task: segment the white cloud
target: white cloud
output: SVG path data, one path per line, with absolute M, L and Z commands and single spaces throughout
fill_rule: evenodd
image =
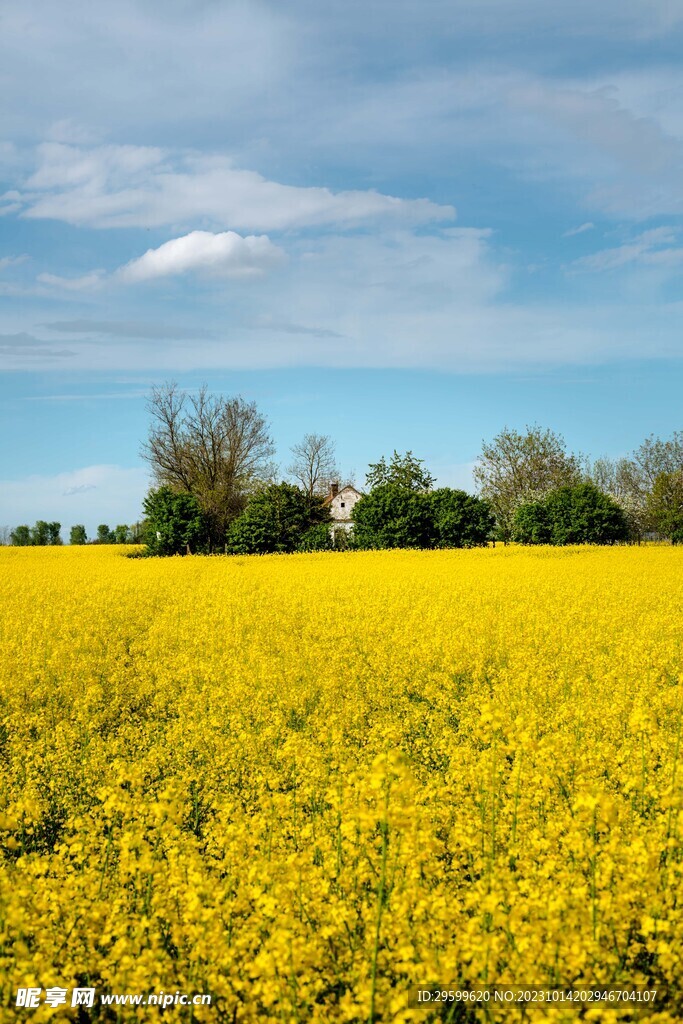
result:
M 595 225 L 591 222 L 587 222 L 565 232 L 564 231 L 563 237 L 572 237 L 586 232 L 594 229 Z
M 530 79 L 518 83 L 511 93 L 511 104 L 531 115 L 539 116 L 551 131 L 551 138 L 558 132 L 626 170 L 651 175 L 660 173 L 680 164 L 683 156 L 681 141 L 667 134 L 655 118 L 638 117 L 621 103 L 614 90 L 606 87 L 596 88 L 581 83 L 550 83 Z
M 79 484 L 77 485 L 70 485 L 62 492 L 63 496 L 71 496 L 77 494 L 84 493 L 88 491 L 97 489 L 95 484 Z
M 118 271 L 118 277 L 127 282 L 139 282 L 196 271 L 231 277 L 246 277 L 259 276 L 285 259 L 284 252 L 270 241 L 267 236 L 251 236 L 243 237 L 231 231 L 215 234 L 204 231 L 193 231 L 187 235 L 173 239 L 131 261 Z
M 616 270 L 631 264 L 637 264 L 658 267 L 674 267 L 683 263 L 683 248 L 676 246 L 677 232 L 672 227 L 660 227 L 643 232 L 627 243 L 584 256 L 574 261 L 571 265 L 574 270 L 597 272 Z
M 0 257 L 0 272 L 10 267 L 18 265 L 24 262 L 28 259 L 27 255 L 23 254 L 19 256 Z
M 682 75 L 658 81 L 647 103 L 648 73 L 633 80 L 626 75 L 600 78 L 588 74 L 566 77 L 537 74 L 513 64 L 493 71 L 477 63 L 465 69 L 426 68 L 417 73 L 389 76 L 369 85 L 361 81 L 339 95 L 336 107 L 315 110 L 310 118 L 294 128 L 300 148 L 314 146 L 332 159 L 343 145 L 356 169 L 370 165 L 388 175 L 399 162 L 413 174 L 431 174 L 431 166 L 456 162 L 456 166 L 496 167 L 528 181 L 549 183 L 561 190 L 563 203 L 569 198 L 576 206 L 632 221 L 662 214 L 683 212 L 683 118 L 674 116 Z M 504 188 L 510 188 L 509 178 L 500 180 Z
M 3 69 L 3 100 L 0 125 L 24 137 L 69 114 L 71 124 L 140 127 L 143 137 L 152 123 L 177 136 L 179 124 L 197 123 L 204 116 L 211 125 L 227 110 L 248 111 L 262 97 L 267 104 L 282 88 L 295 60 L 304 55 L 305 40 L 294 39 L 289 12 L 264 0 L 228 0 L 224 2 L 167 0 L 162 9 L 143 0 L 119 0 L 113 9 L 98 0 L 71 0 L 68 13 L 58 11 L 48 0 L 7 0 L 3 3 L 0 63 Z
M 216 234 L 205 231 L 193 231 L 186 235 L 172 239 L 155 248 L 150 248 L 141 256 L 133 259 L 110 275 L 100 269 L 72 278 L 43 272 L 36 277 L 39 284 L 56 291 L 77 293 L 97 290 L 107 282 L 117 281 L 127 285 L 196 272 L 223 278 L 248 278 L 261 277 L 269 270 L 287 261 L 285 253 L 266 236 L 243 236 L 231 231 Z M 83 329 L 76 320 L 75 332 L 83 334 Z M 129 324 L 125 336 L 136 336 Z M 112 333 L 111 330 L 98 329 L 98 333 Z M 177 330 L 172 329 L 169 333 L 177 337 Z
M 90 322 L 76 320 L 73 335 L 64 330 L 64 344 L 71 356 L 68 368 L 83 371 L 128 371 L 131 365 L 158 378 L 175 372 L 313 366 L 326 367 L 440 369 L 450 372 L 477 373 L 591 364 L 641 357 L 646 338 L 648 358 L 681 358 L 680 307 L 661 302 L 661 294 L 615 295 L 612 303 L 604 294 L 597 302 L 592 292 L 582 305 L 551 299 L 529 303 L 514 298 L 512 271 L 496 257 L 488 230 L 456 228 L 426 235 L 404 230 L 374 234 L 363 233 L 290 240 L 288 260 L 257 289 L 244 288 L 239 280 L 205 293 L 205 301 L 183 308 L 184 331 L 135 336 L 133 329 L 91 337 L 81 326 Z M 0 353 L 9 369 L 33 368 L 54 342 L 18 335 L 7 338 L 7 350 Z M 664 228 L 645 233 L 637 245 L 651 259 L 673 259 L 672 229 Z M 120 303 L 134 301 L 135 290 L 128 289 Z M 195 318 L 196 333 L 189 326 L 190 314 Z
M 22 205 L 20 193 L 15 190 L 11 190 L 0 196 L 0 216 L 10 215 L 21 210 Z
M 392 69 L 442 62 L 448 46 L 456 57 L 479 53 L 498 62 L 502 52 L 528 66 L 534 55 L 546 68 L 555 59 L 567 67 L 569 55 L 588 63 L 598 53 L 621 51 L 619 65 L 624 63 L 623 41 L 664 38 L 675 53 L 676 40 L 671 38 L 682 22 L 679 6 L 670 0 L 579 0 L 567 6 L 540 0 L 460 0 L 454 17 L 452 4 L 434 0 L 419 3 L 375 0 L 370 18 L 363 4 L 345 1 L 322 5 L 303 0 L 280 4 L 242 0 L 151 3 L 138 0 L 119 0 L 112 10 L 98 0 L 69 0 L 69 15 L 49 0 L 4 0 L 0 60 L 4 71 L 3 122 L 24 137 L 69 112 L 76 124 L 107 124 L 120 136 L 132 131 L 143 138 L 145 129 L 177 135 L 179 130 L 265 139 L 278 132 L 285 137 L 316 103 L 328 117 L 335 109 L 330 97 L 344 93 L 350 83 L 388 65 Z M 645 63 L 640 47 L 625 51 Z
M 105 277 L 105 272 L 102 270 L 95 270 L 83 275 L 72 278 L 62 276 L 49 273 L 42 273 L 38 275 L 37 280 L 41 284 L 52 288 L 74 292 L 90 291 L 101 286 Z
M 104 146 L 89 149 L 58 143 L 43 143 L 38 149 L 39 166 L 26 182 L 22 197 L 24 217 L 49 218 L 92 227 L 154 227 L 183 224 L 266 231 L 334 225 L 348 227 L 379 219 L 419 224 L 453 219 L 455 212 L 451 206 L 440 206 L 425 199 L 405 200 L 370 190 L 333 191 L 323 187 L 297 187 L 274 182 L 253 171 L 237 168 L 229 157 L 202 155 L 190 152 L 172 154 L 152 147 Z
M 21 478 L 0 481 L 0 521 L 14 525 L 25 522 L 31 524 L 39 518 L 62 523 L 62 537 L 67 540 L 70 526 L 77 523 L 85 523 L 90 535 L 94 535 L 98 523 L 105 522 L 111 525 L 134 522 L 141 517 L 141 504 L 149 484 L 148 472 L 142 467 L 125 467 L 114 465 L 93 465 L 52 475 L 32 475 Z

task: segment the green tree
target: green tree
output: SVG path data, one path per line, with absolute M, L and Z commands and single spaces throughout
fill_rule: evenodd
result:
M 42 520 L 38 520 L 31 529 L 31 544 L 37 546 L 47 546 L 50 542 L 50 524 Z
M 11 544 L 14 546 L 30 546 L 32 543 L 31 530 L 28 525 L 20 525 L 11 531 L 10 538 Z
M 116 526 L 113 532 L 115 544 L 125 544 L 129 542 L 129 530 L 128 526 L 124 524 L 121 524 Z
M 553 542 L 557 544 L 574 544 L 578 543 L 603 544 L 626 540 L 628 536 L 628 529 L 623 511 L 615 501 L 591 484 L 584 483 L 569 487 L 564 487 L 550 493 L 546 503 L 551 524 Z
M 352 512 L 354 545 L 361 548 L 379 549 L 388 548 L 425 548 L 431 546 L 433 528 L 432 511 L 428 496 L 415 489 L 410 489 L 395 483 L 387 483 L 374 486 L 370 492 L 359 499 Z
M 556 545 L 579 544 L 604 544 L 626 540 L 628 536 L 628 527 L 622 510 L 614 500 L 588 482 L 570 487 L 557 488 L 539 501 L 525 504 L 516 511 L 514 526 L 514 538 L 522 543 L 548 543 Z
M 167 487 L 150 490 L 143 503 L 147 524 L 147 547 L 151 554 L 164 556 L 200 552 L 208 549 L 209 537 L 209 527 L 198 500 L 194 495 L 186 492 L 179 493 Z
M 269 485 L 258 491 L 251 499 L 246 508 L 231 526 L 228 536 L 228 548 L 232 553 L 249 554 L 259 554 L 281 552 L 291 552 L 297 549 L 311 527 L 320 524 L 330 523 L 329 512 L 319 498 L 310 499 L 307 494 L 295 485 L 284 483 Z
M 439 488 L 428 495 L 432 521 L 431 541 L 434 547 L 449 548 L 472 547 L 485 545 L 492 535 L 495 524 L 495 520 L 490 505 L 486 500 L 468 494 L 462 490 L 447 488 Z
M 545 500 L 534 502 L 526 503 L 518 507 L 516 511 L 513 526 L 513 539 L 522 544 L 552 544 L 552 531 Z
M 87 536 L 85 526 L 79 523 L 78 525 L 72 526 L 70 530 L 70 545 L 85 545 L 87 542 Z
M 366 478 L 367 487 L 371 490 L 378 487 L 393 485 L 412 491 L 424 493 L 430 490 L 434 482 L 434 478 L 424 467 L 423 460 L 414 457 L 412 451 L 408 451 L 402 456 L 395 449 L 389 463 L 382 457 L 378 463 L 370 464 Z
M 63 542 L 61 536 L 61 524 L 57 522 L 51 522 L 47 524 L 48 532 L 48 544 L 56 546 L 61 545 Z
M 567 452 L 565 441 L 560 435 L 537 426 L 527 427 L 524 434 L 506 427 L 490 442 L 483 442 L 482 450 L 474 470 L 474 477 L 480 494 L 490 502 L 495 515 L 500 536 L 506 541 L 511 538 L 516 510 L 520 505 L 538 500 L 555 488 L 579 484 L 583 478 L 582 459 Z
M 101 544 L 110 544 L 114 542 L 114 536 L 107 524 L 100 524 L 97 528 L 96 543 Z
M 683 530 L 683 469 L 673 472 L 661 472 L 655 479 L 652 491 L 648 497 L 648 510 L 652 523 L 659 534 L 664 537 L 676 540 Z

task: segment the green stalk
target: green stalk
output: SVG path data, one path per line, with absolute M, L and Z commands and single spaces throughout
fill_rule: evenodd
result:
M 371 974 L 371 986 L 370 1009 L 368 1020 L 368 1024 L 374 1024 L 375 1016 L 375 1006 L 377 963 L 385 892 L 388 843 L 388 823 L 387 818 L 389 794 L 389 790 L 387 785 L 384 820 L 382 822 L 382 841 L 380 875 L 378 886 L 378 901 Z

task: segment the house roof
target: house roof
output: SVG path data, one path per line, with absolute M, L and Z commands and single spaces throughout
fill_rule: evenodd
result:
M 328 495 L 326 499 L 324 500 L 323 505 L 324 506 L 330 503 L 337 497 L 346 491 L 352 491 L 360 497 L 362 497 L 362 492 L 358 491 L 353 485 L 348 484 L 339 489 L 335 495 Z

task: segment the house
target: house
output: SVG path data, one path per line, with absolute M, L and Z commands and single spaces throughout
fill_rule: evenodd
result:
M 362 495 L 354 486 L 348 484 L 341 488 L 338 482 L 332 482 L 330 486 L 330 491 L 324 502 L 324 506 L 328 507 L 333 521 L 331 528 L 333 538 L 336 531 L 340 529 L 346 532 L 351 530 L 353 524 L 351 512 Z

